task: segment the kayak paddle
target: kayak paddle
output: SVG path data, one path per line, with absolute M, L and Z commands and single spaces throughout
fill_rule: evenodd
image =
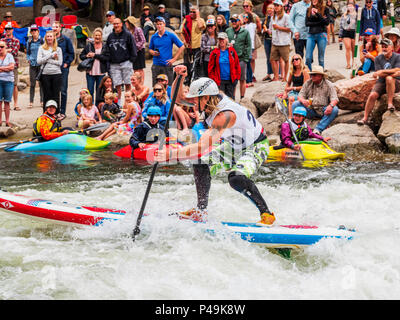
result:
M 275 97 L 275 103 L 280 112 L 283 113 L 287 121 L 289 122 L 289 119 L 286 113 L 285 107 L 282 104 L 281 100 L 277 97 Z M 297 137 L 289 123 L 289 126 L 291 130 L 292 134 L 294 137 L 296 141 L 296 142 L 300 147 L 299 151 L 304 161 L 306 160 L 305 156 L 304 155 L 300 145 Z
M 137 219 L 136 225 L 133 231 L 132 236 L 134 242 L 136 237 L 140 232 L 140 225 L 144 212 L 144 211 L 150 191 L 155 174 L 159 163 L 155 162 L 153 166 L 149 181 L 147 186 L 140 210 Z M 166 136 L 168 132 L 169 127 L 169 123 L 172 117 L 173 110 L 176 100 L 180 87 L 182 76 L 178 74 L 177 83 L 173 95 L 170 108 L 169 110 L 164 129 L 164 135 Z M 159 150 L 163 149 L 165 143 L 165 139 L 161 139 L 159 146 Z

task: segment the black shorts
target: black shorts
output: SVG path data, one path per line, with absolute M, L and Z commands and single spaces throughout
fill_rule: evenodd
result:
M 342 38 L 346 38 L 355 39 L 355 30 L 343 30 L 342 34 Z
M 133 69 L 136 70 L 145 69 L 145 49 L 142 49 L 137 52 L 137 56 L 135 62 L 133 64 Z

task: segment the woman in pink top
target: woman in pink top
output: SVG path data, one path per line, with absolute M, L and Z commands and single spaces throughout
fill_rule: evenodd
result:
M 94 124 L 99 123 L 102 121 L 101 116 L 97 108 L 93 103 L 93 100 L 91 95 L 87 95 L 82 98 L 82 106 L 80 110 L 81 115 L 78 123 L 78 127 L 82 129 L 88 128 L 90 126 Z

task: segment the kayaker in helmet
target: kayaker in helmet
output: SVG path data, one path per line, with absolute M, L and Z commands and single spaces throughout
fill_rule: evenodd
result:
M 292 133 L 292 131 L 296 134 L 298 141 L 302 141 L 314 138 L 326 142 L 332 139 L 328 137 L 325 138 L 313 132 L 312 130 L 305 121 L 307 113 L 306 107 L 300 106 L 295 108 L 293 112 L 293 118 L 286 121 L 282 124 L 281 129 L 281 142 L 284 147 L 290 148 L 299 152 L 301 145 L 295 143 L 296 140 Z
M 70 130 L 62 128 L 60 121 L 56 119 L 55 114 L 57 110 L 57 103 L 53 100 L 48 100 L 44 108 L 44 113 L 37 119 L 33 125 L 33 136 L 40 136 L 42 141 L 46 140 L 46 141 L 54 139 L 69 133 Z
M 143 148 L 149 143 L 154 143 L 158 141 L 159 137 L 164 137 L 164 126 L 160 124 L 160 120 L 162 113 L 161 109 L 157 106 L 149 106 L 147 110 L 147 118 L 140 124 L 135 128 L 130 139 L 130 144 L 133 150 L 137 148 Z
M 205 221 L 207 217 L 208 198 L 211 185 L 211 176 L 223 171 L 229 171 L 228 180 L 231 187 L 244 195 L 256 205 L 260 213 L 261 219 L 258 224 L 264 226 L 271 226 L 275 220 L 275 216 L 270 210 L 255 184 L 251 178 L 267 159 L 269 148 L 269 143 L 262 126 L 248 109 L 235 102 L 219 91 L 217 84 L 212 79 L 203 77 L 196 80 L 191 83 L 188 94 L 184 98 L 182 94 L 183 90 L 179 87 L 178 104 L 181 99 L 194 103 L 197 110 L 205 115 L 205 121 L 208 127 L 197 143 L 191 144 L 178 149 L 169 149 L 168 154 L 164 148 L 156 153 L 155 161 L 178 160 L 184 160 L 196 155 L 200 152 L 204 153 L 213 145 L 223 140 L 219 145 L 212 149 L 210 153 L 202 157 L 193 166 L 194 179 L 197 192 L 197 207 L 184 212 L 178 213 L 180 217 L 197 221 Z M 187 75 L 187 68 L 183 64 L 174 68 L 175 73 L 182 76 L 181 87 Z M 176 86 L 175 79 L 172 92 Z

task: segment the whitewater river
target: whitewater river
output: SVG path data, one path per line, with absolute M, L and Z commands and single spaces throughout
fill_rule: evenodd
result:
M 352 159 L 321 168 L 304 168 L 300 166 L 276 164 L 263 167 L 256 181 L 269 206 L 275 212 L 278 224 L 303 224 L 325 226 L 345 225 L 358 231 L 354 240 L 324 240 L 302 251 L 293 252 L 290 260 L 276 253 L 236 238 L 208 234 L 194 224 L 182 223 L 167 213 L 191 208 L 195 203 L 196 195 L 190 168 L 182 166 L 163 167 L 157 172 L 145 211 L 150 214 L 143 219 L 140 234 L 134 244 L 130 237 L 144 194 L 151 168 L 134 166 L 131 162 L 118 159 L 109 150 L 90 154 L 80 153 L 59 156 L 10 153 L 0 152 L 0 186 L 3 190 L 35 197 L 84 205 L 94 205 L 128 210 L 129 214 L 124 221 L 111 223 L 99 228 L 80 229 L 51 225 L 0 212 L 0 299 L 254 299 L 400 299 L 400 189 L 400 157 L 376 157 L 372 160 Z M 255 222 L 259 218 L 257 211 L 247 199 L 231 189 L 223 177 L 213 180 L 210 196 L 209 213 L 211 220 Z

